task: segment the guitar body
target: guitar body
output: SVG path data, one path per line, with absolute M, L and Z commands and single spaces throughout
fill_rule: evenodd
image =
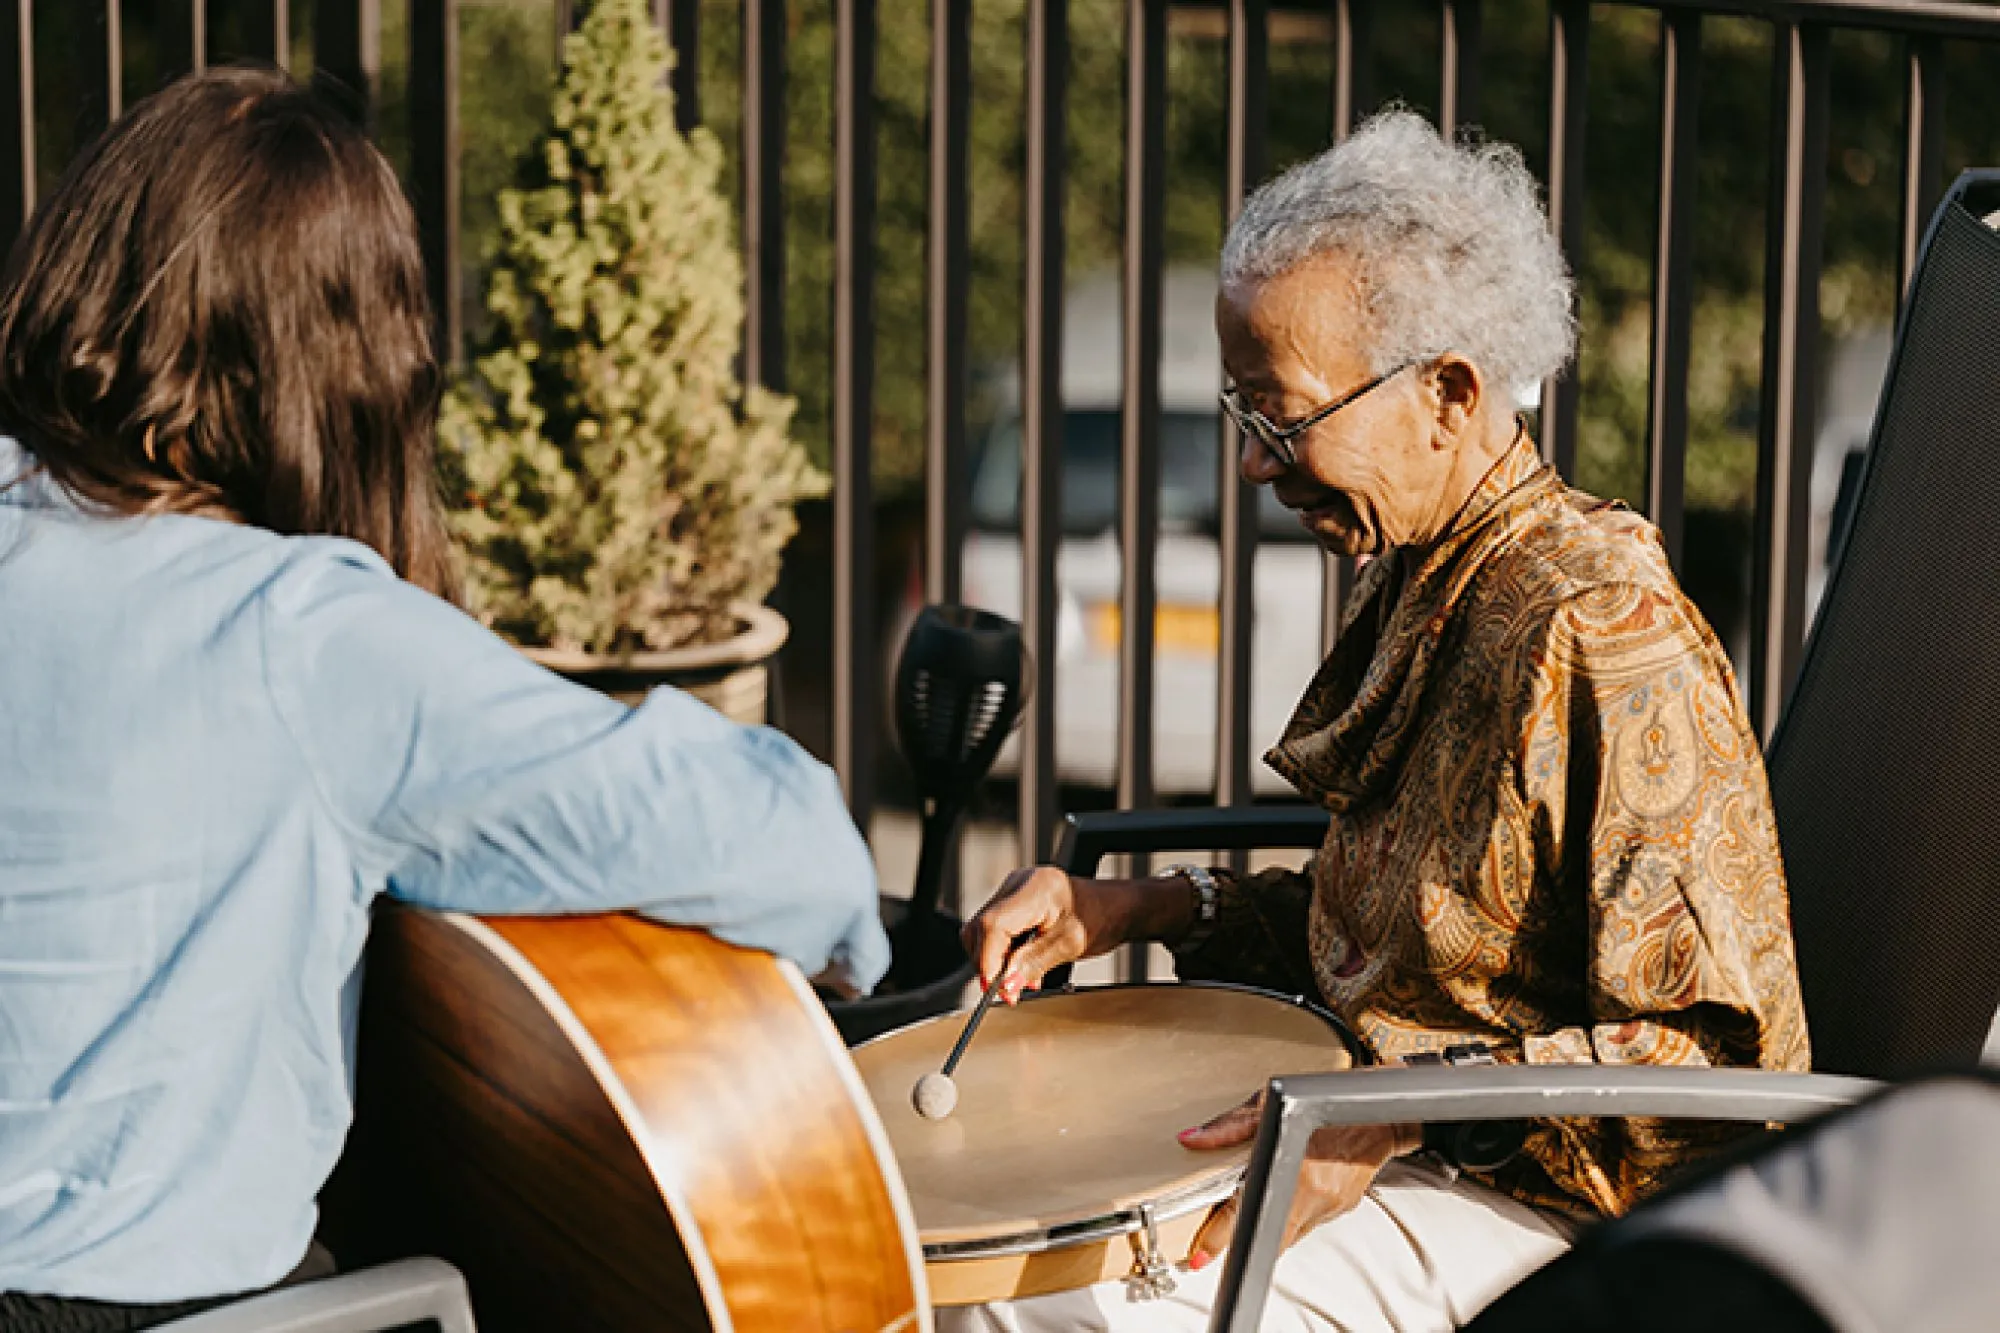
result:
M 805 1333 L 929 1333 L 922 1257 L 906 1197 L 875 1111 L 829 1019 L 796 969 L 770 956 L 629 916 L 476 919 L 393 907 L 377 914 L 368 951 L 358 1061 L 356 1121 L 340 1168 L 324 1193 L 322 1234 L 344 1268 L 410 1254 L 438 1254 L 465 1272 L 482 1333 L 638 1333 L 654 1329 Z

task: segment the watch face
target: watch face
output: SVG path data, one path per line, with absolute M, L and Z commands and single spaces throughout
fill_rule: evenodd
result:
M 1512 1160 L 1525 1145 L 1527 1126 L 1523 1120 L 1470 1122 L 1459 1127 L 1454 1146 L 1458 1163 L 1464 1169 L 1487 1171 L 1495 1170 Z

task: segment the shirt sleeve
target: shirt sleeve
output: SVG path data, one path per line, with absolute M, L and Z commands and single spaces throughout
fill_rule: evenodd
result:
M 344 542 L 311 542 L 261 599 L 268 687 L 327 805 L 393 894 L 418 906 L 485 913 L 555 914 L 630 909 L 790 958 L 805 970 L 866 990 L 887 970 L 888 944 L 879 922 L 873 864 L 830 771 L 777 731 L 736 725 L 685 693 L 662 687 L 635 709 L 544 671 L 457 609 L 396 578 L 373 554 Z
M 1313 886 L 1309 877 L 1297 871 L 1275 867 L 1249 876 L 1238 876 L 1222 867 L 1213 869 L 1219 888 L 1219 913 L 1213 932 L 1195 949 L 1175 950 L 1176 974 L 1180 979 L 1227 982 L 1320 999 L 1311 961 L 1309 923 Z
M 1761 755 L 1721 649 L 1682 598 L 1668 590 L 1615 585 L 1585 593 L 1559 610 L 1538 669 L 1520 769 L 1545 871 L 1554 882 L 1582 887 L 1583 999 L 1589 1022 L 1524 1039 L 1525 1062 L 1806 1068 L 1808 1058 L 1781 859 Z M 1607 1212 L 1622 1211 L 1669 1170 L 1741 1130 L 1684 1122 L 1633 1119 L 1535 1122 L 1526 1154 L 1561 1191 Z

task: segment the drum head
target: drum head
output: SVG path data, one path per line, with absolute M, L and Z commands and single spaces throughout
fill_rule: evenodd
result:
M 990 1011 L 953 1076 L 960 1095 L 954 1113 L 944 1121 L 925 1121 L 912 1109 L 911 1092 L 919 1078 L 940 1068 L 965 1021 L 965 1012 L 933 1018 L 866 1043 L 851 1052 L 886 1127 L 926 1246 L 1019 1237 L 1085 1222 L 1193 1189 L 1242 1166 L 1251 1146 L 1201 1153 L 1181 1146 L 1175 1135 L 1241 1102 L 1275 1076 L 1347 1069 L 1351 1060 L 1335 1028 L 1324 1017 L 1283 997 L 1233 987 L 1135 984 L 1041 995 Z

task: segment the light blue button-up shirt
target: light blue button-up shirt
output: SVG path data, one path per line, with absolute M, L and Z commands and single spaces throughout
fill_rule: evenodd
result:
M 195 518 L 113 519 L 84 514 L 38 475 L 0 492 L 0 1289 L 145 1303 L 230 1293 L 273 1283 L 299 1262 L 315 1225 L 315 1201 L 348 1127 L 354 988 L 372 901 L 381 893 L 433 908 L 493 913 L 557 913 L 633 907 L 871 985 L 887 965 L 871 863 L 829 771 L 776 731 L 738 727 L 686 695 L 663 688 L 634 710 L 542 671 L 459 611 L 396 578 L 374 552 L 344 539 L 296 538 Z M 0 439 L 0 487 L 32 462 Z

